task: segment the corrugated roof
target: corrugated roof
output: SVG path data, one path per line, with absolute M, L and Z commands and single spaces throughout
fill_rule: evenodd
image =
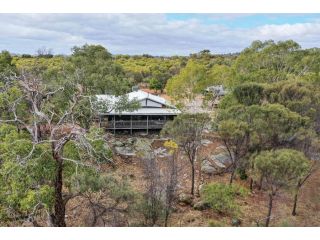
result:
M 116 112 L 113 110 L 109 113 L 107 114 L 110 115 L 147 115 L 177 115 L 181 113 L 181 111 L 177 109 L 171 108 L 141 108 L 134 111 L 128 112 L 130 111 L 124 111 L 120 113 L 121 112 Z
M 126 94 L 128 96 L 128 100 L 131 101 L 136 100 L 140 101 L 145 99 L 149 99 L 156 102 L 166 105 L 170 105 L 168 101 L 167 100 L 163 98 L 146 92 L 139 90 L 138 91 L 134 91 Z M 96 95 L 99 101 L 100 100 L 110 101 L 110 103 L 113 103 L 119 98 L 113 95 Z
M 162 104 L 169 108 L 141 108 L 135 111 L 129 112 L 124 111 L 124 112 L 120 113 L 124 115 L 127 114 L 139 114 L 143 115 L 143 114 L 147 115 L 148 114 L 152 115 L 171 114 L 173 115 L 181 113 L 181 111 L 177 109 L 176 108 L 176 107 L 170 104 L 166 99 L 140 90 L 138 90 L 126 94 L 128 98 L 129 101 L 141 101 L 145 99 L 149 99 L 153 101 Z M 96 95 L 98 101 L 106 101 L 111 105 L 115 103 L 120 98 L 113 95 Z M 120 114 L 119 112 L 115 112 L 113 109 L 109 114 Z

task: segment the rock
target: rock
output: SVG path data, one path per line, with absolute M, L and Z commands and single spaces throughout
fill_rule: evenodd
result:
M 202 211 L 210 208 L 210 205 L 207 203 L 203 201 L 198 201 L 200 202 L 196 202 L 193 206 L 194 209 L 197 210 Z
M 231 221 L 231 225 L 234 226 L 240 226 L 241 224 L 241 220 L 237 218 L 233 218 Z
M 148 139 L 137 138 L 135 142 L 133 148 L 134 146 L 134 148 L 140 155 L 145 156 L 143 155 L 148 155 L 151 151 L 152 153 L 151 141 Z
M 202 145 L 207 146 L 213 142 L 207 139 L 202 139 L 201 142 Z
M 28 221 L 25 221 L 22 223 L 22 227 L 34 227 L 34 224 L 32 222 Z
M 227 153 L 217 153 L 219 154 L 212 155 L 211 158 L 217 166 L 217 167 L 221 168 L 225 168 L 231 165 L 232 163 L 232 161 L 230 157 Z
M 115 150 L 118 155 L 121 155 L 127 157 L 132 157 L 136 156 L 135 152 L 133 151 L 134 150 L 128 147 L 123 147 L 117 146 L 119 147 L 115 147 Z
M 116 141 L 112 144 L 117 147 L 121 147 L 125 145 L 123 142 L 119 141 Z
M 128 138 L 126 142 L 127 144 L 132 145 L 135 143 L 135 139 L 133 138 Z
M 183 193 L 179 195 L 179 203 L 182 203 L 186 205 L 190 205 L 192 202 L 192 196 L 188 194 Z
M 201 165 L 201 171 L 206 174 L 213 174 L 217 172 L 217 169 L 213 166 L 212 165 L 210 162 L 211 161 L 205 160 L 204 160 Z
M 154 152 L 158 157 L 163 158 L 170 156 L 170 155 L 167 151 L 167 149 L 161 147 L 156 149 L 155 148 Z

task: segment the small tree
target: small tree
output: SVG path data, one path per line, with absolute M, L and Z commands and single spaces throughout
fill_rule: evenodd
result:
M 304 155 L 300 152 L 295 150 L 289 149 L 280 149 L 278 150 L 264 151 L 259 154 L 252 159 L 253 163 L 253 167 L 254 177 L 258 177 L 262 176 L 265 181 L 266 187 L 268 190 L 269 199 L 268 212 L 265 225 L 268 227 L 270 222 L 273 204 L 273 199 L 276 194 L 280 189 L 292 187 L 297 179 L 301 178 L 308 170 L 309 166 L 309 162 Z
M 159 219 L 163 217 L 164 210 L 164 206 L 163 201 L 164 190 L 161 183 L 161 177 L 160 168 L 158 163 L 154 154 L 150 152 L 145 155 L 142 159 L 142 164 L 144 175 L 146 179 L 146 190 L 144 194 L 143 193 L 143 198 L 139 206 L 139 210 L 141 211 L 144 216 L 145 220 L 145 224 L 149 226 L 153 226 L 157 223 Z
M 231 160 L 231 169 L 230 184 L 232 184 L 236 170 L 238 169 L 240 164 L 240 160 L 245 156 L 248 150 L 249 144 L 249 127 L 247 123 L 240 121 L 233 120 L 225 120 L 220 122 L 218 128 L 218 133 L 220 137 L 228 152 L 229 156 Z
M 182 114 L 176 117 L 172 122 L 168 122 L 162 130 L 162 134 L 172 137 L 178 144 L 182 148 L 186 155 L 191 167 L 191 194 L 194 195 L 195 179 L 195 166 L 198 148 L 201 146 L 201 141 L 203 137 L 204 130 L 208 124 L 210 120 L 209 116 L 203 113 L 201 114 Z
M 309 169 L 303 173 L 301 173 L 301 176 L 296 179 L 296 184 L 294 190 L 294 200 L 292 212 L 292 215 L 295 216 L 297 215 L 297 210 L 296 212 L 298 201 L 299 192 L 301 188 L 314 172 L 316 169 L 318 167 L 316 162 L 312 163 L 314 164 L 309 163 Z
M 173 141 L 166 141 L 163 146 L 169 149 L 169 156 L 165 163 L 164 171 L 163 172 L 164 176 L 163 183 L 164 181 L 165 193 L 165 227 L 167 227 L 168 223 L 169 217 L 171 213 L 174 201 L 175 201 L 177 188 L 178 180 L 178 176 L 179 168 L 177 160 L 177 153 L 178 145 Z

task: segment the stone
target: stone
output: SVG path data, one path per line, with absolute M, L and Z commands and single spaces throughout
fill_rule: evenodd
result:
M 192 196 L 188 194 L 183 193 L 179 195 L 179 203 L 182 203 L 186 205 L 190 205 L 192 202 Z
M 163 158 L 170 156 L 170 154 L 168 153 L 166 148 L 161 147 L 156 149 L 155 148 L 154 152 L 158 157 Z
M 237 218 L 233 218 L 231 221 L 231 225 L 234 226 L 240 226 L 241 224 L 241 220 Z
M 213 174 L 217 172 L 217 169 L 213 166 L 212 165 L 210 162 L 211 161 L 205 160 L 203 160 L 201 166 L 201 171 L 206 174 Z
M 130 144 L 128 145 L 133 145 L 135 143 L 135 139 L 133 138 L 128 138 L 126 141 L 126 143 Z
M 207 146 L 213 142 L 207 139 L 202 139 L 201 142 L 202 145 Z
M 125 145 L 123 142 L 119 141 L 116 141 L 112 144 L 117 147 L 121 147 Z
M 207 203 L 203 201 L 198 201 L 200 202 L 196 202 L 193 206 L 194 209 L 197 210 L 202 211 L 210 208 L 210 205 Z
M 117 146 L 119 147 L 115 147 L 115 150 L 118 155 L 121 155 L 127 157 L 132 157 L 136 156 L 135 152 L 133 151 L 134 150 L 128 147 L 123 147 Z
M 232 161 L 230 157 L 227 153 L 217 153 L 219 154 L 212 155 L 211 158 L 214 162 L 222 168 L 225 168 L 231 165 L 232 163 Z

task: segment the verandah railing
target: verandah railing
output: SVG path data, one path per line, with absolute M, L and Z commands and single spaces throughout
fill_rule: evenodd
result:
M 111 129 L 161 129 L 167 121 L 165 120 L 131 120 L 133 121 L 127 120 L 119 120 L 117 121 L 108 121 L 106 124 L 106 128 Z

